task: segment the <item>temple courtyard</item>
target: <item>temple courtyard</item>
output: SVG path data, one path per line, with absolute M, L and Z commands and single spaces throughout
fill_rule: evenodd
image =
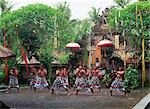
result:
M 125 96 L 121 93 L 117 93 L 115 92 L 113 96 L 110 96 L 109 91 L 109 89 L 103 88 L 102 88 L 100 93 L 96 88 L 95 90 L 95 94 L 93 95 L 84 91 L 80 92 L 79 95 L 75 95 L 75 91 L 71 90 L 71 95 L 66 95 L 65 91 L 62 90 L 58 92 L 54 95 L 51 94 L 51 90 L 48 91 L 47 89 L 39 89 L 35 92 L 27 87 L 28 88 L 22 88 L 20 93 L 17 93 L 15 89 L 12 89 L 10 93 L 6 94 L 6 92 L 0 92 L 0 101 L 2 102 L 3 106 L 0 107 L 0 109 L 2 108 L 6 109 L 6 107 L 13 109 L 132 109 L 148 92 L 140 90 L 136 90 Z

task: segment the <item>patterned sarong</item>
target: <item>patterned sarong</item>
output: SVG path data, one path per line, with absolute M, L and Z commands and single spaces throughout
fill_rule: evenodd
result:
M 30 86 L 34 86 L 37 80 L 38 76 L 31 76 L 30 85 Z
M 64 81 L 64 85 L 69 86 L 68 75 L 67 77 L 63 77 L 62 80 Z
M 110 90 L 115 91 L 124 91 L 125 89 L 124 90 L 122 79 L 116 78 L 112 83 L 110 89 Z
M 18 78 L 12 75 L 10 75 L 9 78 L 9 83 L 8 87 L 10 88 L 11 87 L 19 87 L 18 82 Z
M 34 85 L 34 87 L 39 88 L 44 88 L 48 86 L 48 84 L 46 78 L 42 77 L 37 77 L 36 81 Z
M 76 85 L 77 90 L 86 89 L 88 88 L 88 84 L 87 86 L 85 79 L 82 77 L 81 78 L 77 77 L 75 83 L 75 87 Z
M 56 90 L 60 88 L 67 88 L 66 85 L 66 83 L 64 81 L 62 77 L 56 77 L 56 80 L 55 78 L 54 82 L 52 86 L 52 89 L 55 89 Z
M 92 76 L 92 77 L 89 83 L 89 87 L 92 88 L 100 88 L 101 87 L 99 78 L 98 77 Z

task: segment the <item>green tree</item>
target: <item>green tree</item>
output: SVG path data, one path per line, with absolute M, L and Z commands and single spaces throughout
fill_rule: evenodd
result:
M 60 61 L 63 62 L 68 62 L 64 59 L 70 59 L 68 58 L 70 53 L 71 52 L 66 51 L 65 55 L 63 52 L 64 51 L 66 50 L 65 45 L 68 43 L 73 41 L 76 42 L 80 39 L 83 39 L 81 38 L 86 37 L 88 32 L 89 32 L 91 25 L 91 21 L 89 19 L 81 20 L 83 21 L 76 19 L 69 20 L 71 19 L 71 12 L 69 6 L 66 2 L 61 2 L 63 3 L 59 3 L 56 7 L 57 9 L 61 14 L 55 19 L 56 21 L 55 25 L 56 29 L 55 27 L 56 32 L 55 33 L 55 37 L 57 38 L 58 42 L 58 46 L 57 51 L 59 55 L 60 53 L 58 52 L 62 51 L 63 55 L 62 58 L 60 55 L 58 56 Z
M 8 1 L 4 0 L 0 0 L 0 16 L 2 16 L 8 12 L 12 9 L 13 5 L 11 5 Z M 3 42 L 4 29 L 5 28 L 1 29 L 0 34 L 1 38 L 0 36 L 0 43 L 4 43 Z M 6 32 L 6 31 L 5 30 L 5 32 Z
M 8 1 L 4 0 L 0 0 L 0 8 L 1 12 L 0 10 L 1 16 L 6 13 L 10 11 L 12 9 L 13 5 L 11 5 Z
M 41 59 L 41 62 L 50 63 L 51 59 L 56 57 L 56 55 L 53 55 L 53 51 L 57 53 L 62 51 L 65 56 L 65 58 L 61 57 L 59 57 L 62 61 L 63 62 L 67 62 L 69 52 L 66 50 L 65 45 L 69 42 L 73 41 L 77 41 L 79 39 L 83 36 L 86 36 L 86 32 L 88 32 L 90 28 L 91 24 L 91 21 L 87 19 L 83 21 L 77 20 L 70 20 L 71 14 L 71 10 L 70 12 L 69 6 L 65 1 L 64 3 L 60 3 L 54 8 L 41 4 L 35 4 L 26 6 L 14 11 L 8 13 L 1 17 L 0 24 L 0 28 L 4 28 L 4 22 L 6 22 L 7 27 L 7 36 L 8 46 L 12 48 L 15 53 L 18 53 L 17 57 L 18 56 L 20 55 L 19 46 L 23 46 L 27 51 L 29 55 L 29 50 L 30 51 Z M 55 40 L 57 43 L 57 48 L 55 48 L 54 44 Z
M 90 32 L 90 30 L 92 26 L 92 21 L 89 19 L 79 20 L 75 19 L 77 20 L 72 20 L 71 25 L 72 23 L 72 33 L 75 34 L 73 35 L 78 37 L 73 37 L 77 39 L 73 39 L 77 41 L 77 40 L 87 37 L 89 32 Z
M 136 3 L 132 3 L 134 4 L 129 5 L 125 8 L 120 9 L 114 8 L 110 11 L 108 18 L 109 26 L 111 26 L 111 28 L 116 30 L 124 36 L 126 36 L 130 41 L 133 48 L 140 49 L 141 47 L 141 41 L 142 37 L 141 36 L 142 32 L 142 28 L 141 23 L 139 10 L 138 12 L 137 7 L 139 8 L 142 15 L 143 21 L 143 25 L 144 25 L 143 29 L 144 37 L 150 37 L 150 29 L 149 25 L 150 19 L 149 13 L 150 15 L 150 2 L 146 1 L 142 1 L 144 2 Z
M 71 28 L 70 19 L 71 15 L 71 11 L 68 4 L 66 3 L 68 2 L 61 2 L 63 3 L 59 3 L 56 7 L 56 8 L 60 14 L 57 16 L 56 21 L 56 27 L 57 25 L 56 29 L 57 33 L 56 31 L 57 34 L 55 34 L 55 38 L 56 36 L 58 40 L 58 47 L 59 45 L 58 49 L 64 49 L 65 46 L 69 39 L 70 41 L 71 37 L 71 30 L 70 32 Z M 66 39 L 67 37 L 67 40 Z
M 35 52 L 39 49 L 41 45 L 45 44 L 45 42 L 52 41 L 51 39 L 53 38 L 54 31 L 53 26 L 54 22 L 53 20 L 57 13 L 57 10 L 54 9 L 48 6 L 40 4 L 37 4 L 33 5 L 29 5 L 20 9 L 9 13 L 2 17 L 1 22 L 1 27 L 4 27 L 3 22 L 6 22 L 7 28 L 7 34 L 9 38 L 8 41 L 10 45 L 15 36 L 19 38 L 21 40 L 20 43 L 29 51 Z
M 131 0 L 114 0 L 115 3 L 122 8 L 123 8 L 129 4 Z
M 61 2 L 63 3 L 58 3 L 57 7 L 56 5 L 57 10 L 61 13 L 62 16 L 63 14 L 63 18 L 69 20 L 70 20 L 71 15 L 71 11 L 68 4 L 66 3 L 68 2 Z
M 90 19 L 96 24 L 97 21 L 98 23 L 100 13 L 98 12 L 100 12 L 100 8 L 96 9 L 97 8 L 93 7 L 92 8 L 89 12 Z

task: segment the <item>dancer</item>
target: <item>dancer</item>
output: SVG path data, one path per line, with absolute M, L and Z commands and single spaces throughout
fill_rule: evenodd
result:
M 16 67 L 13 67 L 12 71 L 11 69 L 10 72 L 9 80 L 8 91 L 5 93 L 9 93 L 10 92 L 10 88 L 17 88 L 18 94 L 20 92 L 19 88 L 18 79 L 18 71 Z
M 64 67 L 63 72 L 63 78 L 62 78 L 64 82 L 64 85 L 70 88 L 72 87 L 69 85 L 69 69 L 68 71 L 66 67 Z
M 67 75 L 68 75 L 66 71 L 65 74 L 65 80 L 64 77 L 64 71 L 65 71 L 67 70 L 62 68 L 61 70 L 59 69 L 56 70 L 56 80 L 55 78 L 54 82 L 52 86 L 52 90 L 51 94 L 54 94 L 55 90 L 57 90 L 61 88 L 65 89 L 65 90 L 67 93 L 67 95 L 70 95 L 69 90 L 67 88 L 67 84 L 69 84 L 68 81 Z
M 78 66 L 80 67 L 76 69 L 76 77 L 75 86 L 77 90 L 76 91 L 76 95 L 78 95 L 78 92 L 83 89 L 86 89 L 87 87 L 86 82 L 84 78 L 85 70 L 81 67 L 83 66 Z
M 89 86 L 90 86 L 91 92 L 94 94 L 93 88 L 98 88 L 100 92 L 101 85 L 100 87 L 100 81 L 98 76 L 99 72 L 99 71 L 98 67 L 94 67 L 94 69 L 92 69 L 92 75 Z
M 112 83 L 110 87 L 110 94 L 112 97 L 112 92 L 115 91 L 119 91 L 117 92 L 123 91 L 126 96 L 125 90 L 123 86 L 123 80 L 124 72 L 123 68 L 119 67 L 119 71 L 117 71 L 116 77 L 114 81 Z
M 37 69 L 32 66 L 30 66 L 30 80 L 31 78 L 30 83 L 30 89 L 32 89 L 32 86 L 33 88 L 35 84 L 38 77 L 37 70 Z
M 39 70 L 38 71 L 38 76 L 35 83 L 34 87 L 34 91 L 38 88 L 43 88 L 47 87 L 49 90 L 49 86 L 46 79 L 47 71 L 44 67 L 45 66 L 41 65 Z

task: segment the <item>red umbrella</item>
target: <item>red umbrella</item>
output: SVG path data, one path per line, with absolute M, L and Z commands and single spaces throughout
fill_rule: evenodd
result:
M 80 45 L 77 43 L 76 43 L 70 42 L 72 43 L 68 43 L 66 46 L 66 48 L 69 48 L 75 50 L 80 48 Z
M 113 46 L 113 44 L 110 40 L 104 39 L 105 40 L 101 40 L 98 44 L 99 47 L 108 47 Z

